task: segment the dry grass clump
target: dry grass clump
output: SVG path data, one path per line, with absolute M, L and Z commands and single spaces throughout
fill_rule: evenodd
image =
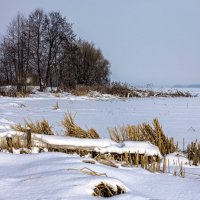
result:
M 157 146 L 162 154 L 163 155 L 170 154 L 168 153 L 173 153 L 176 149 L 177 148 L 175 144 L 174 143 L 173 138 L 169 138 L 165 135 L 159 122 L 157 118 L 156 117 L 153 121 L 152 125 L 145 123 L 136 126 L 132 125 L 125 126 L 117 128 L 109 128 L 108 130 L 110 134 L 111 139 L 117 142 L 128 141 L 148 141 Z
M 86 167 L 85 167 L 81 169 L 80 168 L 80 172 L 81 172 L 88 175 L 95 176 L 107 176 L 107 174 L 105 173 L 99 173 L 92 170 Z
M 24 92 L 16 92 L 15 97 L 23 98 L 31 96 L 30 95 L 30 93 Z
M 95 196 L 106 197 L 111 197 L 117 195 L 124 194 L 126 191 L 121 187 L 117 185 L 114 187 L 113 188 L 110 184 L 102 182 L 100 183 L 99 184 L 95 186 L 93 195 Z
M 121 97 L 127 97 L 129 94 L 131 98 L 132 97 L 139 97 L 139 95 L 135 88 L 132 87 L 125 83 L 117 82 L 112 82 L 111 84 L 103 85 L 95 85 L 91 86 L 83 85 L 78 85 L 73 89 L 71 91 L 74 95 L 79 96 L 83 96 L 87 95 L 92 91 L 96 91 L 102 94 L 108 94 L 115 95 Z
M 86 96 L 91 89 L 92 86 L 81 85 L 77 85 L 74 89 L 71 90 L 72 94 L 76 95 L 77 96 Z
M 22 148 L 25 147 L 25 144 L 22 139 L 18 136 L 12 136 L 12 138 L 8 137 L 1 138 L 0 141 L 0 147 L 1 149 L 5 149 L 9 150 L 10 147 L 12 147 L 16 149 Z
M 50 126 L 48 121 L 44 119 L 45 120 L 37 121 L 34 122 L 30 120 L 24 120 L 24 125 L 20 124 L 21 123 L 14 125 L 13 125 L 10 127 L 14 130 L 22 132 L 27 132 L 27 129 L 31 129 L 31 132 L 40 134 L 53 135 L 53 133 L 52 126 Z
M 89 92 L 96 91 L 102 94 L 109 94 L 110 86 L 111 85 L 94 85 L 90 86 L 86 85 L 75 85 L 77 86 L 70 91 L 70 92 L 75 95 L 78 96 L 85 96 L 89 94 L 91 93 Z
M 5 87 L 7 86 L 3 87 L 4 86 L 0 87 L 0 96 L 5 96 L 14 97 L 18 97 L 22 98 L 30 96 L 30 94 L 34 93 L 33 92 L 33 88 L 32 87 L 28 87 L 28 86 L 25 88 L 23 92 L 18 92 L 16 87 L 15 86 L 11 86 Z
M 200 165 L 200 142 L 198 142 L 197 140 L 194 142 L 190 142 L 192 143 L 188 145 L 187 148 L 187 153 L 188 159 L 193 163 L 191 164 L 198 166 L 196 165 Z
M 104 154 L 105 155 L 99 155 L 101 154 L 97 155 L 94 159 L 101 164 L 117 168 L 119 167 L 115 164 L 115 160 L 113 156 Z
M 0 151 L 2 150 L 6 150 L 11 153 L 13 153 L 13 149 L 21 149 L 26 147 L 26 143 L 25 138 L 24 136 L 13 135 L 12 137 L 4 137 L 0 139 Z
M 116 95 L 122 97 L 129 97 L 127 96 L 134 97 L 140 97 L 140 96 L 136 89 L 129 85 L 125 83 L 117 82 L 112 82 L 110 86 L 109 94 Z
M 58 102 L 55 103 L 57 104 L 53 105 L 53 110 L 56 110 L 60 109 Z
M 87 131 L 84 130 L 75 123 L 75 114 L 73 117 L 71 113 L 67 113 L 69 114 L 66 114 L 63 120 L 62 122 L 61 120 L 61 123 L 65 130 L 65 135 L 68 136 L 82 138 L 89 138 L 96 139 L 100 138 L 99 134 L 97 133 L 95 129 L 90 129 Z
M 176 91 L 162 92 L 156 92 L 154 96 L 159 97 L 193 97 L 193 95 L 189 92 L 185 92 L 177 90 Z

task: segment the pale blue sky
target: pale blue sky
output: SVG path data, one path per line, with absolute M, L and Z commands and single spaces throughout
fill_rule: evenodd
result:
M 60 12 L 67 17 L 68 21 L 73 23 L 73 29 L 78 36 L 95 43 L 96 47 L 101 48 L 106 58 L 111 61 L 112 69 L 112 80 L 119 80 L 124 81 L 138 85 L 145 85 L 151 83 L 155 85 L 164 85 L 185 84 L 200 83 L 200 0 L 0 0 L 0 33 L 3 34 L 12 18 L 15 17 L 18 11 L 28 14 L 36 8 L 42 8 L 46 11 L 55 10 Z

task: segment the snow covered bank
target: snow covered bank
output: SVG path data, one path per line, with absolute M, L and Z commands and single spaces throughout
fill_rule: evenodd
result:
M 106 153 L 115 153 L 119 154 L 128 153 L 132 153 L 145 154 L 150 156 L 154 156 L 155 155 L 160 157 L 161 158 L 162 156 L 157 146 L 153 145 L 149 142 L 141 142 L 131 141 L 127 141 L 120 144 L 120 147 L 115 145 L 112 145 L 107 147 L 101 148 L 103 147 L 96 147 L 95 150 L 97 152 L 99 152 L 103 154 Z
M 138 142 L 128 141 L 130 142 L 117 143 L 113 141 L 110 139 L 87 139 L 70 137 L 62 136 L 47 135 L 41 134 L 36 134 L 32 133 L 32 137 L 33 143 L 41 142 L 45 144 L 51 145 L 62 146 L 62 148 L 67 148 L 78 149 L 82 147 L 88 150 L 89 151 L 93 151 L 98 152 L 103 154 L 106 153 L 115 153 L 119 154 L 128 153 L 133 153 L 144 154 L 150 156 L 157 156 L 161 158 L 162 156 L 157 146 L 150 144 L 152 143 L 146 142 Z M 1 133 L 0 132 L 0 137 L 1 139 L 6 137 L 19 136 L 23 136 L 26 134 L 25 133 L 14 131 L 9 131 Z

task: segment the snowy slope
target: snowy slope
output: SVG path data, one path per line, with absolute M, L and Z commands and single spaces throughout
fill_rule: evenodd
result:
M 179 200 L 196 200 L 200 199 L 199 187 L 200 185 L 200 180 L 193 178 L 183 178 L 177 177 L 167 174 L 153 174 L 140 168 L 114 168 L 97 164 L 94 165 L 81 162 L 82 158 L 75 156 L 58 153 L 46 153 L 26 155 L 21 155 L 0 153 L 0 200 L 19 200 L 23 199 L 30 200 L 74 200 L 79 199 L 83 200 L 100 199 L 92 196 L 94 186 L 102 181 L 116 185 L 116 184 L 120 185 L 126 189 L 127 193 L 111 198 L 112 199 L 121 200 L 119 199 L 128 200 L 153 199 Z M 85 167 L 99 173 L 106 173 L 107 176 L 93 176 L 85 174 L 79 170 Z

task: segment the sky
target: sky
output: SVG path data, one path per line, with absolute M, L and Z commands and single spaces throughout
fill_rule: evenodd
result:
M 96 47 L 101 49 L 105 57 L 110 61 L 112 74 L 110 80 L 126 82 L 136 85 L 144 85 L 151 84 L 155 86 L 171 86 L 177 84 L 189 85 L 190 84 L 200 84 L 200 0 L 103 0 L 0 0 L 0 35 L 5 34 L 7 26 L 19 11 L 27 15 L 37 8 L 41 8 L 48 12 L 53 10 L 58 11 L 67 18 L 68 22 L 73 23 L 73 29 L 77 36 L 94 43 Z

